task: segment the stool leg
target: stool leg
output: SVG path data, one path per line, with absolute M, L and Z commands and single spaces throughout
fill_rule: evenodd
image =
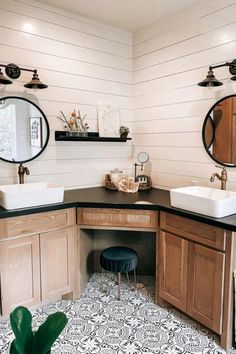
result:
M 104 281 L 104 271 L 102 267 L 102 282 L 101 291 L 103 292 L 107 292 L 107 288 L 105 288 Z
M 136 286 L 136 279 L 137 281 L 136 276 L 136 268 L 134 268 L 134 283 Z
M 132 290 L 135 290 L 136 288 L 136 280 L 137 282 L 136 275 L 136 267 L 133 272 L 134 272 L 134 282 L 132 288 Z
M 121 298 L 121 291 L 120 287 L 121 279 L 121 273 L 119 272 L 117 273 L 118 285 L 118 300 L 122 299 Z
M 127 271 L 126 274 L 126 275 L 129 287 L 130 287 L 130 281 L 129 276 Z

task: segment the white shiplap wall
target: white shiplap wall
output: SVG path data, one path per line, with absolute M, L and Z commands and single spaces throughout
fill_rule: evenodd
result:
M 49 145 L 41 157 L 27 164 L 31 172 L 26 181 L 51 180 L 71 188 L 101 185 L 105 174 L 112 168 L 118 167 L 131 175 L 133 163 L 132 157 L 145 150 L 149 152 L 151 160 L 151 170 L 154 186 L 164 188 L 191 184 L 194 179 L 201 185 L 209 185 L 209 177 L 216 168 L 204 150 L 201 139 L 201 128 L 206 111 L 219 98 L 236 91 L 236 83 L 228 80 L 229 74 L 226 68 L 216 70 L 217 77 L 225 82 L 224 86 L 211 90 L 198 87 L 196 83 L 204 78 L 209 65 L 236 58 L 236 0 L 214 0 L 200 1 L 190 8 L 136 32 L 133 44 L 131 33 L 93 21 L 89 19 L 30 0 L 0 0 L 0 63 L 14 62 L 21 66 L 38 69 L 40 78 L 49 85 L 49 89 L 36 92 L 24 90 L 23 83 L 29 80 L 29 74 L 23 72 L 21 78 L 8 87 L 0 88 L 0 97 L 8 95 L 19 95 L 36 101 L 48 117 L 51 133 Z M 128 143 L 54 142 L 54 131 L 61 128 L 56 118 L 60 109 L 68 113 L 75 108 L 81 110 L 82 114 L 87 113 L 91 132 L 97 130 L 97 101 L 107 101 L 116 103 L 121 109 L 121 123 L 130 126 L 134 140 Z M 17 166 L 0 161 L 0 184 L 17 183 Z M 236 190 L 236 175 L 233 169 L 229 169 L 229 187 Z M 33 26 L 29 33 L 25 27 L 26 23 Z
M 216 100 L 229 94 L 236 93 L 236 82 L 229 80 L 230 75 L 227 68 L 218 69 L 214 72 L 218 79 L 225 82 L 224 86 L 212 89 L 201 88 L 195 84 L 205 78 L 209 66 L 236 58 L 236 0 L 208 0 L 206 1 L 198 1 L 195 5 L 160 22 L 151 25 L 139 31 L 134 34 L 133 56 L 134 84 L 134 98 L 133 133 L 135 149 L 135 155 L 140 151 L 146 150 L 150 154 L 153 182 L 156 187 L 166 188 L 190 185 L 196 183 L 203 185 L 210 185 L 209 177 L 216 169 L 213 162 L 204 150 L 201 137 L 202 124 L 206 113 Z M 236 190 L 236 170 L 231 168 L 229 172 L 229 188 Z M 216 181 L 214 185 L 218 187 L 220 182 Z
M 20 66 L 33 69 L 38 69 L 40 79 L 49 85 L 48 89 L 36 92 L 24 89 L 23 84 L 31 79 L 31 74 L 23 72 L 20 79 L 16 80 L 13 85 L 0 87 L 0 97 L 11 95 L 19 95 L 36 101 L 48 118 L 51 132 L 49 144 L 44 153 L 34 161 L 27 163 L 31 173 L 27 178 L 27 182 L 50 180 L 63 185 L 68 188 L 102 185 L 104 174 L 116 166 L 129 173 L 132 166 L 132 143 L 72 142 L 54 142 L 54 131 L 62 129 L 56 117 L 61 109 L 65 114 L 79 108 L 82 114 L 87 113 L 90 131 L 97 131 L 97 101 L 113 102 L 120 107 L 121 119 L 121 124 L 131 126 L 132 120 L 132 37 L 131 33 L 90 20 L 77 15 L 29 0 L 0 0 L 0 62 L 4 64 L 13 62 Z M 17 183 L 17 165 L 0 161 L 0 184 Z M 29 23 L 32 27 L 29 33 Z

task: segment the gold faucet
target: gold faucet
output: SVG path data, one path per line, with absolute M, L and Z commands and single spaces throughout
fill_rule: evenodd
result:
M 30 173 L 29 169 L 26 166 L 25 168 L 21 162 L 18 169 L 19 181 L 19 183 L 22 184 L 24 184 L 24 174 L 29 175 Z
M 223 167 L 215 165 L 215 167 L 223 169 L 222 170 L 221 175 L 220 175 L 217 173 L 213 173 L 211 177 L 210 178 L 210 182 L 214 182 L 215 177 L 219 179 L 221 182 L 221 190 L 226 190 L 227 173 L 227 171 L 225 167 Z

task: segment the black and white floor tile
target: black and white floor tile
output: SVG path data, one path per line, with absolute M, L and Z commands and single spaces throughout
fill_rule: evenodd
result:
M 162 309 L 154 304 L 151 298 L 143 288 L 132 290 L 122 281 L 122 297 L 121 301 L 116 300 L 117 287 L 111 278 L 107 281 L 108 292 L 101 292 L 101 274 L 94 274 L 80 299 L 73 301 L 59 301 L 50 305 L 46 305 L 32 311 L 35 330 L 46 318 L 49 314 L 59 310 L 65 312 L 69 320 L 68 324 L 52 348 L 52 354 L 143 354 L 226 354 L 218 345 L 216 336 L 195 322 L 189 319 L 175 310 L 169 309 Z M 0 354 L 9 354 L 9 346 L 14 337 L 10 328 L 9 321 L 0 321 Z M 236 351 L 232 350 L 228 354 L 236 354 Z

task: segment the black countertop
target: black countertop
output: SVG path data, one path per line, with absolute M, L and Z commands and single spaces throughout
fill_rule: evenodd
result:
M 0 219 L 5 218 L 31 214 L 56 210 L 74 207 L 110 208 L 149 210 L 159 210 L 168 211 L 174 214 L 182 216 L 219 227 L 232 231 L 236 231 L 236 214 L 222 218 L 214 218 L 176 208 L 171 207 L 170 202 L 170 195 L 169 191 L 154 188 L 146 191 L 140 191 L 136 193 L 125 193 L 123 192 L 110 190 L 104 187 L 96 187 L 94 188 L 88 188 L 65 191 L 64 202 L 42 206 L 10 210 L 0 207 Z M 134 204 L 140 201 L 148 202 L 145 204 Z

